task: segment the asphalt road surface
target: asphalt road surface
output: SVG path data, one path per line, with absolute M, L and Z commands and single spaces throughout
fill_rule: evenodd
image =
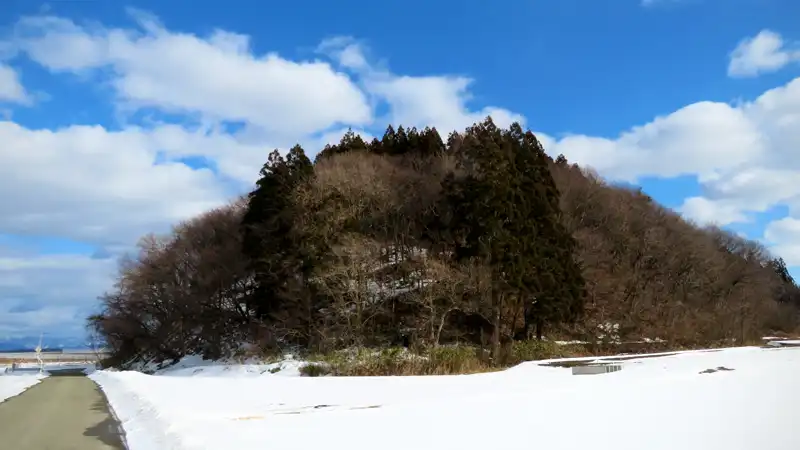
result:
M 19 395 L 0 403 L 0 449 L 17 450 L 124 450 L 123 439 L 120 434 L 120 427 L 109 411 L 105 396 L 95 383 L 83 375 L 51 376 Z

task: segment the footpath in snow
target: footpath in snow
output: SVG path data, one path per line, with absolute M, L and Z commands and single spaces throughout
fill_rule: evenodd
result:
M 90 376 L 103 388 L 123 425 L 131 450 L 265 449 L 424 450 L 515 448 L 618 450 L 800 450 L 800 432 L 796 414 L 800 391 L 800 348 L 749 348 L 688 352 L 670 356 L 646 357 L 622 361 L 623 370 L 609 374 L 574 376 L 569 368 L 543 366 L 541 362 L 529 362 L 502 372 L 475 375 L 426 377 L 299 377 L 295 361 L 281 365 L 196 366 L 193 360 L 151 376 L 136 372 L 97 371 Z

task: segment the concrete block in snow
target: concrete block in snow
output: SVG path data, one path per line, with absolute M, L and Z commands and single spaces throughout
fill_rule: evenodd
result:
M 595 365 L 576 366 L 572 367 L 572 375 L 592 375 L 609 373 L 618 371 L 622 369 L 622 366 L 618 364 L 593 364 Z

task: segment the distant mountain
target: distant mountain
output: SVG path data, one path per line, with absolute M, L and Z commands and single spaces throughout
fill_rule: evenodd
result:
M 23 337 L 0 340 L 0 352 L 21 351 L 33 351 L 39 343 L 39 336 L 26 336 Z M 68 350 L 85 349 L 87 346 L 83 339 L 71 337 L 51 337 L 45 336 L 42 342 L 43 349 L 61 349 Z

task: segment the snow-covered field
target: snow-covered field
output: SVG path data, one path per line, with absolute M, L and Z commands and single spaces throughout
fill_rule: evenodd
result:
M 502 372 L 466 376 L 315 378 L 298 377 L 297 362 L 289 362 L 286 368 L 276 371 L 276 365 L 196 366 L 194 360 L 151 376 L 136 372 L 97 371 L 90 376 L 102 386 L 124 427 L 131 450 L 180 449 L 261 449 L 430 450 L 513 448 L 620 450 L 800 450 L 800 428 L 797 414 L 800 397 L 800 348 L 765 349 L 752 347 L 714 351 L 686 352 L 676 355 L 622 361 L 623 370 L 609 374 L 574 376 L 568 368 L 542 366 L 540 362 L 529 362 Z
M 62 353 L 52 352 L 44 352 L 39 355 L 42 360 L 55 362 L 60 361 L 68 362 L 72 361 L 83 362 L 94 362 L 100 359 L 107 357 L 107 353 L 95 353 L 90 351 L 72 350 L 66 350 Z M 32 351 L 28 352 L 16 352 L 12 353 L 4 352 L 0 352 L 0 359 L 14 361 L 36 361 L 37 357 L 35 352 Z
M 13 374 L 6 374 L 5 372 L 6 366 L 0 366 L 0 402 L 4 401 L 9 398 L 17 395 L 42 380 L 45 376 L 35 373 Z
M 93 363 L 65 361 L 58 362 L 48 361 L 44 361 L 43 368 L 45 371 L 50 370 L 55 370 L 67 368 L 83 368 L 89 370 L 93 370 L 95 366 Z M 36 362 L 23 362 L 17 363 L 17 367 L 21 369 L 38 369 L 40 365 Z

